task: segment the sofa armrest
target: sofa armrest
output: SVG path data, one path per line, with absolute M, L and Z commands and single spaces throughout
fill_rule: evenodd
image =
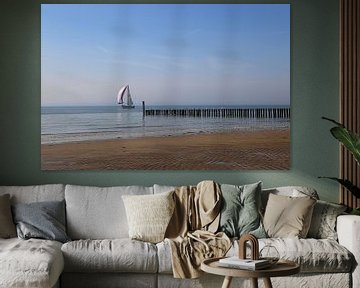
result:
M 352 215 L 342 215 L 337 217 L 337 231 L 339 244 L 345 247 L 354 255 L 355 259 L 355 263 L 352 275 L 353 287 L 360 287 L 360 216 Z

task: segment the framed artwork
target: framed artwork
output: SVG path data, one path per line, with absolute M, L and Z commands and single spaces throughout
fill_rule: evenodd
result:
M 270 170 L 290 169 L 290 4 L 41 4 L 41 170 Z

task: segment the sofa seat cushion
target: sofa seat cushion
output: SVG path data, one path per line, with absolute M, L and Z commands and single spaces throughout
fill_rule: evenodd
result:
M 122 239 L 86 240 L 80 240 L 68 242 L 63 245 L 61 249 L 63 253 L 65 262 L 65 272 L 121 272 L 144 273 L 156 273 L 158 267 L 156 246 L 153 244 L 124 238 Z
M 171 249 L 169 241 L 163 241 L 161 242 L 156 244 L 158 253 L 158 259 L 159 267 L 158 272 L 161 274 L 172 274 L 171 251 Z
M 259 247 L 260 251 L 266 245 L 275 247 L 278 252 L 281 259 L 285 259 L 293 261 L 300 265 L 302 273 L 323 273 L 332 272 L 336 273 L 345 272 L 350 272 L 354 264 L 354 259 L 352 254 L 343 246 L 334 240 L 326 239 L 317 239 L 309 238 L 305 239 L 293 238 L 268 238 L 266 239 L 259 239 Z M 233 247 L 227 254 L 232 256 L 237 253 L 238 249 L 237 243 L 234 243 Z
M 39 288 L 44 287 L 50 287 L 54 286 L 63 270 L 64 264 L 64 260 L 61 251 L 61 243 L 54 241 L 36 239 L 24 240 L 16 238 L 9 239 L 0 239 L 0 287 L 35 287 Z
M 264 239 L 264 245 L 270 245 L 275 247 L 278 251 L 281 258 L 297 262 L 301 267 L 301 272 L 350 272 L 353 266 L 354 260 L 353 255 L 343 246 L 336 241 L 328 239 L 314 239 L 310 238 L 306 239 L 292 239 L 286 238 L 282 239 L 278 238 L 272 239 Z
M 266 245 L 274 246 L 280 254 L 280 258 L 294 261 L 300 265 L 302 273 L 323 273 L 332 272 L 336 273 L 345 272 L 350 272 L 354 264 L 353 255 L 344 247 L 334 240 L 326 239 L 318 239 L 278 238 L 268 238 L 266 239 L 259 239 L 259 248 L 260 250 Z M 171 249 L 166 241 L 157 244 L 159 264 L 159 273 L 166 274 L 172 273 L 171 258 Z M 236 240 L 227 254 L 227 256 L 233 256 L 238 255 L 238 243 Z

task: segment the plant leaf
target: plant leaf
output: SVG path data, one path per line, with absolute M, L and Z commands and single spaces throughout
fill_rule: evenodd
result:
M 326 117 L 322 117 L 322 119 L 324 119 L 333 123 L 337 125 L 337 127 L 334 127 L 330 130 L 332 135 L 339 141 L 351 152 L 355 159 L 358 164 L 360 165 L 360 136 L 358 135 L 354 132 L 349 130 L 342 124 L 332 119 Z
M 351 181 L 344 179 L 342 179 L 334 177 L 317 177 L 320 178 L 324 178 L 333 180 L 338 182 L 339 183 L 351 192 L 356 198 L 360 198 L 360 188 L 354 185 Z
M 340 127 L 346 127 L 344 125 L 330 118 L 324 117 L 321 118 L 329 121 L 335 124 Z
M 353 208 L 353 209 L 350 214 L 353 215 L 359 215 L 360 217 L 360 208 Z
M 344 127 L 342 127 L 336 126 L 338 127 L 334 127 L 330 130 L 333 136 L 343 144 L 353 155 L 355 159 L 358 163 L 360 166 L 360 136 L 355 133 L 351 131 L 350 131 Z

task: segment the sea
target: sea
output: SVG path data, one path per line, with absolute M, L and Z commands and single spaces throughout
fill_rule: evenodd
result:
M 187 117 L 165 116 L 144 116 L 142 107 L 138 106 L 133 109 L 124 109 L 120 106 L 74 106 L 70 107 L 51 106 L 47 107 L 41 107 L 41 144 L 52 144 L 92 140 L 125 139 L 156 136 L 154 137 L 166 136 L 187 135 L 191 134 L 248 131 L 283 129 L 290 129 L 290 118 L 257 118 L 215 117 Z M 173 106 L 147 106 L 146 109 L 189 109 L 200 108 L 204 109 L 225 108 L 276 108 L 273 106 Z M 289 108 L 289 106 L 275 106 L 278 108 Z

